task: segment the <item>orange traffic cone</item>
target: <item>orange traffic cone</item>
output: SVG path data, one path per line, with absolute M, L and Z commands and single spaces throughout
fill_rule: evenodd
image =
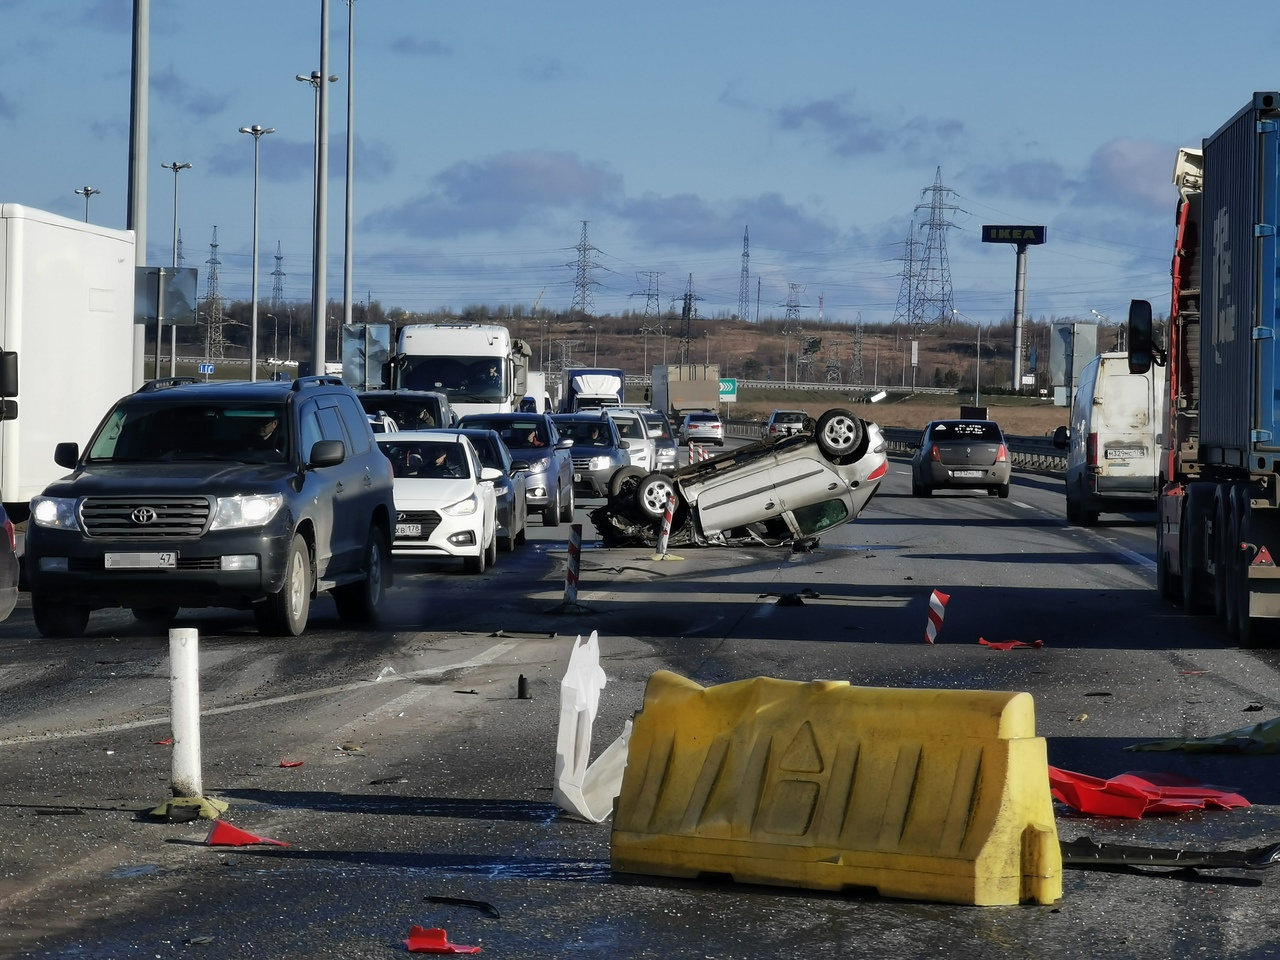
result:
M 206 838 L 206 845 L 243 846 L 257 844 L 265 844 L 283 846 L 289 846 L 286 842 L 254 835 L 227 822 L 217 819 L 213 824 Z

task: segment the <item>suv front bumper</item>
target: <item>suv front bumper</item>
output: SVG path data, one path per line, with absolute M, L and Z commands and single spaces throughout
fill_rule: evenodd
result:
M 176 605 L 182 607 L 224 606 L 243 609 L 281 589 L 293 533 L 280 524 L 258 529 L 209 532 L 198 538 L 152 539 L 94 538 L 76 531 L 45 528 L 30 524 L 26 542 L 27 575 L 31 590 L 44 598 L 90 608 Z M 154 562 L 172 554 L 172 566 L 138 566 L 143 562 Z M 125 566 L 107 566 L 108 554 Z

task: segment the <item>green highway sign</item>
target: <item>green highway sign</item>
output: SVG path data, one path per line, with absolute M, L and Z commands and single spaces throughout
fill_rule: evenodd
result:
M 721 402 L 735 402 L 737 398 L 737 378 L 720 378 L 719 383 L 719 398 Z

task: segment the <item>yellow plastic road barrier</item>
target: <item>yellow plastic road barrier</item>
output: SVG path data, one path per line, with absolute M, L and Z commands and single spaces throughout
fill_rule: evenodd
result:
M 679 877 L 724 873 L 738 881 L 820 889 L 873 888 L 884 896 L 981 905 L 1052 902 L 1061 898 L 1061 855 L 1050 794 L 1045 741 L 1034 734 L 1034 702 L 1028 693 L 855 687 L 843 682 L 799 682 L 762 678 L 707 687 L 661 670 L 648 681 L 643 708 L 635 720 L 612 833 L 611 858 L 613 871 Z

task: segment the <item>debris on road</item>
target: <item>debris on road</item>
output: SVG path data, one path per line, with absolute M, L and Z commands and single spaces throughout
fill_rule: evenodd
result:
M 212 846 L 243 846 L 259 844 L 281 846 L 290 846 L 287 842 L 277 840 L 256 835 L 235 826 L 223 820 L 216 820 L 210 830 L 206 838 L 206 844 Z
M 1280 862 L 1280 844 L 1239 851 L 1211 851 L 1175 850 L 1097 843 L 1087 836 L 1073 841 L 1063 841 L 1061 845 L 1063 866 L 1082 868 L 1113 866 L 1137 867 L 1150 866 L 1184 869 L 1237 869 L 1254 870 L 1270 868 Z
M 419 952 L 445 954 L 475 954 L 480 952 L 480 946 L 468 946 L 450 943 L 447 936 L 447 932 L 442 928 L 425 928 L 416 925 L 411 928 L 409 936 L 404 942 L 409 952 Z
M 1135 819 L 1150 815 L 1180 813 L 1213 809 L 1227 810 L 1251 806 L 1249 801 L 1239 794 L 1224 788 L 1202 783 L 1170 773 L 1129 772 L 1106 780 L 1049 766 L 1048 770 L 1052 796 L 1082 813 L 1101 816 Z
M 1280 748 L 1280 718 L 1270 720 L 1221 734 L 1202 737 L 1168 739 L 1142 742 L 1124 747 L 1129 751 L 1172 751 L 1256 754 L 1273 754 Z

